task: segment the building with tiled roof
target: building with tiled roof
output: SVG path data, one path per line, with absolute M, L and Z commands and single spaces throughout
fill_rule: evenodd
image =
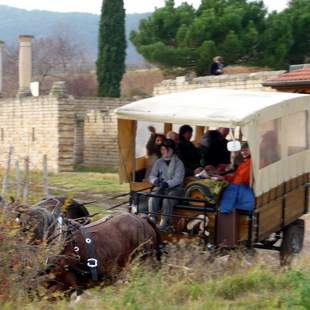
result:
M 306 93 L 310 93 L 310 64 L 304 64 L 306 65 L 291 66 L 290 72 L 288 72 L 272 78 L 264 82 L 263 86 L 271 87 L 276 90 L 285 92 Z

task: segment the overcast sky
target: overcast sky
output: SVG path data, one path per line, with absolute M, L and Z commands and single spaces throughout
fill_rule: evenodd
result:
M 29 10 L 37 9 L 42 10 L 46 10 L 64 12 L 87 12 L 96 14 L 100 14 L 100 10 L 102 2 L 102 0 L 42 0 L 0 0 L 0 4 L 12 6 Z M 165 0 L 124 0 L 127 13 L 136 13 L 149 12 L 153 11 L 155 7 L 163 6 Z M 265 3 L 269 10 L 281 10 L 285 8 L 288 0 L 264 0 Z M 186 1 L 182 0 L 175 0 L 177 5 L 183 2 L 187 2 L 197 7 L 202 0 L 190 0 Z

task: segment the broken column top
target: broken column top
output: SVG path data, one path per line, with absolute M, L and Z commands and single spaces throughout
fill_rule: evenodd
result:
M 20 42 L 31 42 L 33 40 L 34 36 L 30 35 L 19 35 L 18 38 Z

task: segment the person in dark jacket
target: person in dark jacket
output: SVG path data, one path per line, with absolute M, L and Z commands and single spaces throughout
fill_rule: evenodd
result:
M 190 176 L 194 175 L 194 171 L 200 166 L 200 153 L 199 151 L 190 140 L 191 140 L 193 129 L 190 125 L 184 125 L 180 127 L 179 132 L 179 137 L 180 141 L 178 147 L 178 155 L 182 161 L 185 167 L 185 174 L 186 176 Z
M 185 172 L 184 166 L 181 160 L 174 154 L 175 146 L 174 142 L 171 140 L 165 140 L 160 149 L 161 151 L 162 157 L 155 162 L 149 177 L 149 182 L 155 186 L 155 194 L 175 196 L 183 196 L 184 192 L 182 185 L 183 183 Z M 163 199 L 155 197 L 150 197 L 148 207 L 150 218 L 153 222 L 156 222 L 156 217 L 161 207 L 161 201 L 162 203 L 162 214 L 159 229 L 166 230 L 172 225 L 172 215 L 173 209 L 177 202 L 177 200 L 171 199 Z
M 201 167 L 208 166 L 212 166 L 216 168 L 221 164 L 230 164 L 230 153 L 227 149 L 227 145 L 226 140 L 220 132 L 219 130 L 210 130 L 205 134 L 204 134 L 199 145 L 199 149 L 201 153 Z
M 231 162 L 231 155 L 229 151 L 228 150 L 227 145 L 229 141 L 225 138 L 228 136 L 230 129 L 226 127 L 219 127 L 218 130 L 222 136 L 223 137 L 222 142 L 223 146 L 222 147 L 222 158 L 223 164 L 230 164 Z
M 224 62 L 222 57 L 221 56 L 217 56 L 213 58 L 213 62 L 210 68 L 210 74 L 213 75 L 220 75 L 224 73 L 224 69 L 223 71 L 224 66 L 223 62 Z

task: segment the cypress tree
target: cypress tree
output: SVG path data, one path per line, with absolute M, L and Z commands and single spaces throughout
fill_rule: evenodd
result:
M 125 70 L 126 46 L 125 23 L 125 12 L 123 0 L 103 0 L 101 12 L 101 16 L 99 30 L 99 42 L 98 47 L 99 47 L 97 63 L 97 76 L 98 86 L 97 93 L 99 97 L 120 97 L 120 83 Z

